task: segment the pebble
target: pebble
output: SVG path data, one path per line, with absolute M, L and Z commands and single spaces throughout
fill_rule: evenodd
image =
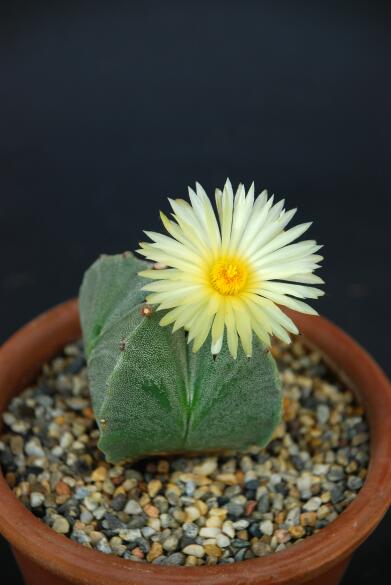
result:
M 119 494 L 113 498 L 111 504 L 112 509 L 118 512 L 124 509 L 124 507 L 127 501 L 127 496 L 124 494 Z
M 162 482 L 159 480 L 151 480 L 148 484 L 148 493 L 151 498 L 155 497 L 158 493 L 160 490 L 162 486 Z
M 194 473 L 198 475 L 204 476 L 208 476 L 214 474 L 218 467 L 217 460 L 217 458 L 206 458 L 200 465 L 196 465 L 194 468 Z
M 44 503 L 45 499 L 45 495 L 39 492 L 32 492 L 30 496 L 30 504 L 32 508 L 36 508 L 41 506 Z
M 300 517 L 300 521 L 301 525 L 307 527 L 305 526 L 314 527 L 316 524 L 317 518 L 317 514 L 314 512 L 303 512 Z
M 316 511 L 322 504 L 322 499 L 318 497 L 314 497 L 309 500 L 306 503 L 303 507 L 304 510 L 310 512 Z
M 235 530 L 232 522 L 230 521 L 225 521 L 223 524 L 222 528 L 222 532 L 226 535 L 231 538 L 234 538 L 235 534 Z
M 200 518 L 201 514 L 199 510 L 196 506 L 190 506 L 184 509 L 187 515 L 187 521 L 190 522 L 197 520 Z
M 163 545 L 163 549 L 168 552 L 173 552 L 177 549 L 179 539 L 175 536 L 174 535 L 170 535 L 164 540 Z
M 356 476 L 350 476 L 347 481 L 347 486 L 350 490 L 357 491 L 361 488 L 363 484 L 363 480 L 360 477 Z
M 69 432 L 65 432 L 61 437 L 60 442 L 60 446 L 64 449 L 65 449 L 69 448 L 72 444 L 74 440 L 74 439 L 73 435 Z
M 334 465 L 332 465 L 327 475 L 327 479 L 330 481 L 334 482 L 339 481 L 343 479 L 345 474 L 342 466 Z
M 126 505 L 124 509 L 124 513 L 131 515 L 137 515 L 142 513 L 142 509 L 138 502 L 135 500 L 129 500 Z
M 193 523 L 184 523 L 182 527 L 183 533 L 190 538 L 194 538 L 198 535 L 199 529 L 197 525 Z
M 56 516 L 53 524 L 52 527 L 54 531 L 60 534 L 66 534 L 68 533 L 70 529 L 70 525 L 68 521 L 65 517 L 61 516 L 57 515 L 59 516 Z
M 270 520 L 266 520 L 260 523 L 260 530 L 261 530 L 263 534 L 269 535 L 269 536 L 273 534 L 274 527 L 272 522 Z
M 10 446 L 11 450 L 14 455 L 19 455 L 23 453 L 24 444 L 23 439 L 20 435 L 15 435 L 11 437 L 10 442 Z M 27 451 L 27 445 L 26 448 L 26 453 L 29 454 Z
M 111 548 L 108 543 L 107 540 L 103 538 L 96 544 L 96 549 L 101 552 L 106 554 L 110 554 L 112 552 Z
M 130 464 L 110 465 L 97 448 L 98 433 L 90 403 L 87 373 L 80 344 L 71 344 L 64 349 L 64 353 L 47 364 L 38 384 L 29 388 L 10 403 L 9 411 L 3 414 L 5 430 L 0 439 L 0 461 L 11 489 L 26 506 L 56 531 L 89 548 L 135 561 L 174 566 L 192 566 L 234 563 L 280 551 L 320 530 L 335 519 L 353 500 L 363 485 L 369 460 L 369 432 L 362 408 L 357 406 L 348 389 L 334 379 L 318 354 L 306 352 L 297 340 L 290 346 L 277 345 L 272 348 L 279 362 L 285 400 L 283 419 L 267 449 L 252 447 L 245 453 L 189 458 L 182 457 L 145 461 L 134 467 Z
M 296 539 L 302 538 L 305 534 L 305 529 L 300 525 L 291 526 L 288 530 L 289 534 L 290 535 Z
M 271 549 L 270 546 L 265 543 L 261 541 L 256 541 L 258 542 L 253 543 L 251 547 L 252 552 L 253 552 L 256 557 L 261 557 L 267 555 L 271 553 Z
M 230 546 L 231 542 L 230 538 L 225 534 L 221 534 L 223 533 L 216 535 L 216 544 L 221 548 L 225 548 L 229 546 Z
M 216 538 L 221 532 L 220 528 L 210 527 L 203 527 L 205 528 L 201 528 L 199 533 L 201 537 L 206 538 Z
M 242 505 L 232 502 L 230 502 L 227 506 L 227 510 L 229 515 L 236 519 L 241 517 L 244 513 L 244 508 Z
M 182 550 L 185 555 L 189 555 L 193 556 L 197 558 L 202 558 L 205 554 L 205 550 L 203 546 L 196 544 L 192 544 L 187 546 Z
M 25 451 L 28 456 L 37 457 L 44 457 L 45 453 L 41 445 L 40 441 L 36 438 L 33 438 L 25 444 Z
M 185 556 L 180 552 L 176 552 L 168 556 L 166 562 L 163 564 L 174 566 L 180 566 L 184 564 L 185 560 Z
M 325 404 L 319 404 L 317 407 L 316 411 L 317 419 L 320 424 L 324 424 L 329 420 L 330 414 L 330 408 Z
M 161 556 L 163 552 L 163 548 L 160 542 L 154 542 L 151 547 L 150 550 L 147 555 L 147 559 L 150 563 L 156 559 Z
M 214 544 L 205 544 L 204 547 L 206 555 L 209 556 L 214 557 L 218 559 L 222 556 L 223 552 L 220 547 Z
M 107 468 L 102 466 L 101 466 L 96 469 L 95 469 L 91 475 L 91 480 L 94 482 L 100 481 L 102 482 L 106 479 L 107 475 Z

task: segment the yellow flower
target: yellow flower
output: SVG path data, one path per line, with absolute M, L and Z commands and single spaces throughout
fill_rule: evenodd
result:
M 211 352 L 216 355 L 221 350 L 225 330 L 230 353 L 236 358 L 239 338 L 247 356 L 252 356 L 252 334 L 256 334 L 263 343 L 270 346 L 270 334 L 287 342 L 291 341 L 288 333 L 298 333 L 293 321 L 277 306 L 282 305 L 301 312 L 315 314 L 314 310 L 300 299 L 320 297 L 324 292 L 310 285 L 324 282 L 313 273 L 322 257 L 315 253 L 321 248 L 314 240 L 291 243 L 306 231 L 311 224 L 307 223 L 285 230 L 296 210 L 285 211 L 283 201 L 277 202 L 264 191 L 254 199 L 254 183 L 246 193 L 241 183 L 234 196 L 231 184 L 227 179 L 223 191 L 216 189 L 215 195 L 218 219 L 210 201 L 203 188 L 197 183 L 195 192 L 189 188 L 190 203 L 182 199 L 170 200 L 174 222 L 161 212 L 162 222 L 170 236 L 152 232 L 145 232 L 152 242 L 140 243 L 141 249 L 137 251 L 148 259 L 166 266 L 159 270 L 153 269 L 142 271 L 141 275 L 154 281 L 142 288 L 150 293 L 146 302 L 158 305 L 158 310 L 169 310 L 159 322 L 163 326 L 174 324 L 173 332 L 182 327 L 188 331 L 188 342 L 194 340 L 193 351 L 198 351 L 211 332 Z

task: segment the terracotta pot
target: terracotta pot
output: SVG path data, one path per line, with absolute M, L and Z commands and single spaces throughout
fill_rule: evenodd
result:
M 87 585 L 184 585 L 296 585 L 304 583 L 308 585 L 336 585 L 340 580 L 353 552 L 375 528 L 391 503 L 391 389 L 388 381 L 380 369 L 364 350 L 338 328 L 323 318 L 292 314 L 305 339 L 321 350 L 334 369 L 347 379 L 366 409 L 371 431 L 371 458 L 368 476 L 357 498 L 336 520 L 316 534 L 286 550 L 266 557 L 229 565 L 193 568 L 157 566 L 124 560 L 87 549 L 65 537 L 57 534 L 26 509 L 15 497 L 1 475 L 0 479 L 0 529 L 10 543 L 28 585 L 63 585 L 72 583 Z M 43 362 L 49 359 L 68 342 L 79 337 L 80 328 L 76 301 L 70 301 L 51 310 L 31 322 L 12 337 L 0 351 L 0 411 L 4 410 L 9 400 L 33 380 Z

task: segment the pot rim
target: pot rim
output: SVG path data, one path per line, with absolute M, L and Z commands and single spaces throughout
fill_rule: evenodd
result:
M 158 585 L 170 582 L 174 585 L 182 585 L 185 579 L 189 585 L 238 585 L 264 583 L 300 583 L 303 578 L 314 578 L 349 556 L 374 529 L 382 518 L 391 502 L 391 386 L 385 375 L 368 353 L 343 331 L 326 319 L 288 311 L 305 338 L 322 352 L 335 370 L 347 380 L 364 405 L 369 422 L 371 435 L 371 454 L 368 475 L 357 497 L 338 518 L 317 533 L 283 551 L 264 557 L 226 565 L 191 567 L 172 567 L 134 562 L 88 549 L 66 537 L 58 534 L 37 518 L 17 500 L 0 471 L 0 530 L 12 546 L 39 564 L 75 583 L 91 583 L 105 585 L 109 582 L 125 585 Z M 11 337 L 0 349 L 0 411 L 9 401 L 2 395 L 5 387 L 23 389 L 43 362 L 80 335 L 77 300 L 73 299 L 51 309 L 30 322 Z M 20 362 L 27 354 L 30 364 L 28 371 L 20 371 Z

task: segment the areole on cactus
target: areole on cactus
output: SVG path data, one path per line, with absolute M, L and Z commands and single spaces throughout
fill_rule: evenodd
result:
M 193 453 L 247 448 L 250 444 L 266 445 L 281 417 L 282 395 L 276 363 L 268 349 L 271 334 L 289 342 L 288 332 L 297 333 L 297 328 L 276 304 L 281 304 L 301 311 L 315 313 L 301 298 L 317 298 L 323 293 L 312 285 L 323 281 L 312 273 L 321 257 L 316 254 L 319 248 L 314 241 L 290 244 L 308 228 L 308 224 L 284 230 L 294 212 L 285 212 L 281 202 L 274 204 L 265 191 L 255 200 L 253 185 L 246 194 L 241 184 L 234 196 L 228 180 L 223 191 L 215 192 L 219 222 L 210 201 L 198 184 L 196 193 L 190 190 L 191 205 L 183 200 L 170 201 L 174 211 L 174 221 L 161 217 L 170 237 L 147 232 L 153 243 L 142 244 L 140 252 L 151 262 L 140 260 L 130 253 L 101 257 L 86 272 L 80 292 L 80 310 L 94 411 L 100 428 L 99 446 L 112 463 L 154 454 Z

